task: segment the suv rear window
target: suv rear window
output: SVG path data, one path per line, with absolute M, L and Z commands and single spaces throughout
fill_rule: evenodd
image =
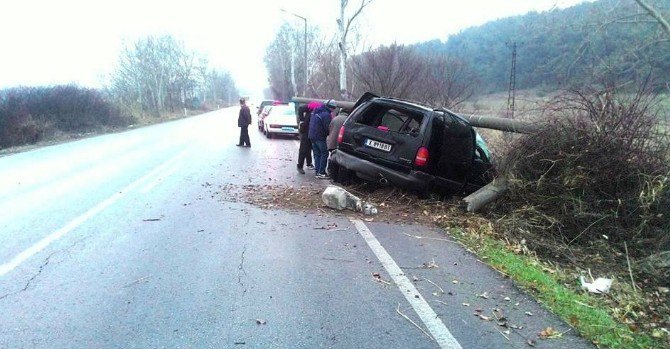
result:
M 369 106 L 356 121 L 357 123 L 394 132 L 412 134 L 418 134 L 423 118 L 423 114 L 406 111 L 391 107 L 378 104 Z

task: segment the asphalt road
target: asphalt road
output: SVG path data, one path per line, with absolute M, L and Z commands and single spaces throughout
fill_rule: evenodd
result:
M 178 121 L 51 146 L 0 158 L 0 348 L 528 348 L 527 340 L 536 340 L 537 348 L 588 348 L 592 347 L 542 307 L 435 228 L 359 221 L 344 215 L 265 210 L 227 198 L 216 188 L 231 184 L 285 184 L 323 186 L 328 183 L 294 171 L 298 142 L 292 139 L 266 139 L 251 127 L 252 148 L 237 148 L 237 108 L 230 108 Z M 537 334 L 548 326 L 564 334 L 557 339 L 539 340 Z M 495 315 L 504 316 L 511 327 L 498 327 Z M 330 231 L 316 228 L 336 224 L 338 229 Z

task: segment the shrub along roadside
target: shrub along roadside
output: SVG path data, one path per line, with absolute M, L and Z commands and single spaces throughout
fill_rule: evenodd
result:
M 499 230 L 518 240 L 526 239 L 534 251 L 559 261 L 579 266 L 596 254 L 606 256 L 599 266 L 599 272 L 610 272 L 613 262 L 618 265 L 622 257 L 629 253 L 631 258 L 640 260 L 652 254 L 670 249 L 670 155 L 670 140 L 667 132 L 659 123 L 659 110 L 653 95 L 643 87 L 636 91 L 620 91 L 613 87 L 606 86 L 599 89 L 586 88 L 570 91 L 557 97 L 545 107 L 546 128 L 539 133 L 521 138 L 510 146 L 501 170 L 510 181 L 511 187 L 507 195 L 491 208 L 492 216 L 497 219 Z M 669 276 L 664 274 L 655 275 L 647 273 L 647 277 L 666 283 Z
M 123 113 L 113 104 L 108 101 L 100 91 L 71 85 L 46 87 L 22 87 L 0 90 L 0 149 L 10 147 L 35 143 L 39 141 L 51 138 L 57 133 L 76 134 L 123 127 L 132 124 L 135 119 L 131 116 Z
M 657 256 L 670 249 L 670 142 L 654 95 L 644 85 L 634 92 L 605 84 L 598 88 L 588 87 L 572 90 L 558 96 L 545 106 L 543 115 L 547 126 L 539 133 L 519 138 L 509 144 L 500 170 L 510 181 L 510 190 L 488 209 L 487 216 L 494 224 L 495 236 L 513 245 L 522 245 L 542 260 L 573 272 L 564 286 L 554 277 L 544 278 L 529 271 L 523 257 L 494 252 L 503 249 L 487 243 L 481 248 L 491 264 L 504 271 L 524 285 L 551 309 L 577 328 L 586 337 L 605 347 L 640 348 L 667 347 L 670 306 L 667 301 L 667 290 L 670 273 L 669 267 L 644 267 L 651 256 Z M 592 300 L 586 303 L 573 292 L 569 292 L 577 277 L 588 272 L 618 280 L 615 285 L 628 284 L 605 297 L 587 297 Z M 608 318 L 593 314 L 572 301 L 593 305 L 610 313 Z M 666 339 L 665 345 L 653 341 L 648 334 Z M 607 331 L 582 326 L 583 321 L 589 325 L 596 323 Z
M 531 294 L 549 309 L 577 330 L 580 335 L 591 341 L 599 347 L 603 348 L 642 349 L 661 348 L 667 346 L 659 339 L 655 339 L 645 334 L 633 331 L 627 326 L 616 321 L 606 310 L 608 306 L 594 296 L 578 293 L 567 287 L 561 282 L 560 271 L 553 274 L 544 271 L 541 262 L 529 256 L 517 254 L 513 252 L 499 240 L 490 237 L 480 232 L 465 231 L 460 228 L 447 225 L 453 237 L 471 249 L 488 264 L 514 280 L 516 284 Z M 564 280 L 572 277 L 563 275 Z

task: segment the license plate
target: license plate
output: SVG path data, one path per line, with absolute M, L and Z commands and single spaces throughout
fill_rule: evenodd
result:
M 282 130 L 285 131 L 294 131 L 294 128 L 290 127 L 282 127 Z
M 365 144 L 366 146 L 384 151 L 389 152 L 391 151 L 391 144 L 389 144 L 377 141 L 370 139 L 366 139 Z

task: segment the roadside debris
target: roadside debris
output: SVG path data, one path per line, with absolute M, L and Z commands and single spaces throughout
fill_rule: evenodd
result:
M 322 199 L 324 204 L 329 207 L 338 210 L 342 210 L 347 209 L 352 211 L 361 212 L 367 215 L 377 215 L 377 209 L 373 204 L 364 202 L 359 198 L 340 187 L 332 185 L 329 185 L 322 194 Z
M 582 287 L 592 293 L 602 294 L 609 293 L 609 291 L 613 281 L 612 279 L 602 278 L 598 278 L 591 283 L 586 282 L 584 277 L 580 275 L 580 280 Z
M 422 266 L 422 268 L 428 269 L 437 268 L 440 266 L 434 261 L 436 260 L 432 259 L 432 261 L 423 263 Z
M 267 324 L 267 320 L 263 319 L 256 319 L 256 324 L 259 325 L 265 325 Z
M 542 339 L 553 339 L 562 337 L 562 335 L 572 330 L 571 328 L 563 332 L 560 332 L 555 329 L 551 327 L 548 327 L 539 332 L 539 337 Z
M 426 332 L 423 328 L 418 325 L 412 320 L 407 316 L 400 311 L 400 303 L 398 303 L 398 305 L 396 309 L 396 312 L 412 324 L 417 328 L 425 335 L 430 339 L 433 341 L 434 341 L 433 337 Z
M 438 292 L 431 293 L 435 296 L 437 296 L 440 294 L 444 294 L 445 293 L 443 289 L 438 285 L 432 281 L 426 278 L 425 280 L 439 289 L 439 294 L 437 293 Z
M 376 272 L 373 272 L 372 275 L 375 281 L 376 281 L 385 285 L 390 286 L 391 284 L 390 282 L 383 279 L 381 277 L 380 273 Z
M 141 282 L 146 280 L 150 278 L 150 275 L 138 279 L 123 286 L 122 288 L 126 288 L 140 283 Z

